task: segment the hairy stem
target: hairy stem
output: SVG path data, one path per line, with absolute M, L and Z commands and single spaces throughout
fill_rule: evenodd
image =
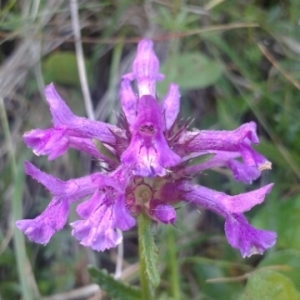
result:
M 142 240 L 144 235 L 147 234 L 147 231 L 151 230 L 150 225 L 150 223 L 148 219 L 144 214 L 140 214 L 138 218 L 138 232 L 139 248 L 139 252 L 140 274 L 140 283 L 142 298 L 144 300 L 149 300 L 153 299 L 151 294 L 151 286 L 147 273 L 147 264 L 145 258 L 145 251 L 144 246 L 146 245 L 140 241 Z

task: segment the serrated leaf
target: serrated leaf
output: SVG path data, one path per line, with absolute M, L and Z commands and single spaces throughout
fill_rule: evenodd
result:
M 154 237 L 151 228 L 151 220 L 145 215 L 141 214 L 139 217 L 139 241 L 141 249 L 140 254 L 143 257 L 139 258 L 145 262 L 145 270 L 148 278 L 151 283 L 154 287 L 158 287 L 160 280 L 160 275 L 157 267 L 158 259 L 158 251 L 154 241 Z
M 255 299 L 264 300 L 300 300 L 300 294 L 295 288 L 292 281 L 287 277 L 277 272 L 269 270 L 260 270 L 260 271 L 253 273 L 249 278 L 245 289 L 243 294 L 239 300 L 257 300 Z
M 223 67 L 221 63 L 212 60 L 198 52 L 192 52 L 188 53 L 185 53 L 171 57 L 162 64 L 160 72 L 164 74 L 166 79 L 162 82 L 158 84 L 158 88 L 159 92 L 166 92 L 168 85 L 172 82 L 174 82 L 184 89 L 190 89 L 203 88 L 212 85 L 216 83 L 220 77 L 222 73 Z
M 111 276 L 108 274 L 106 270 L 101 270 L 94 268 L 96 267 L 89 266 L 88 269 L 89 273 L 92 277 L 95 283 L 96 283 L 112 297 L 116 300 L 140 300 L 141 298 L 141 294 L 139 290 L 135 288 L 129 286 L 125 284 L 120 281 L 116 280 Z

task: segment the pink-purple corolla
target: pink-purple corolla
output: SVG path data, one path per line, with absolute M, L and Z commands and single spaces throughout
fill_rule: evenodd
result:
M 189 131 L 186 125 L 176 122 L 180 104 L 180 94 L 177 84 L 171 84 L 167 94 L 160 102 L 156 95 L 156 82 L 165 78 L 159 71 L 159 62 L 153 50 L 153 41 L 145 39 L 138 44 L 137 54 L 133 64 L 132 72 L 123 76 L 120 89 L 120 96 L 122 107 L 122 126 L 116 126 L 75 116 L 58 94 L 52 84 L 46 87 L 45 93 L 53 119 L 53 128 L 43 130 L 38 129 L 25 133 L 24 141 L 38 155 L 48 155 L 49 161 L 65 153 L 70 147 L 87 153 L 95 159 L 106 163 L 108 171 L 94 173 L 81 178 L 62 181 L 41 171 L 30 163 L 25 162 L 25 172 L 46 187 L 54 197 L 43 213 L 32 220 L 19 220 L 16 224 L 32 241 L 43 244 L 48 243 L 53 234 L 63 228 L 67 221 L 70 204 L 83 199 L 87 199 L 76 206 L 80 220 L 71 223 L 72 233 L 83 245 L 99 251 L 115 247 L 121 240 L 121 236 L 116 229 L 127 230 L 135 226 L 137 214 L 143 213 L 156 222 L 173 225 L 176 220 L 176 213 L 174 205 L 181 201 L 196 204 L 212 211 L 225 218 L 225 231 L 228 241 L 232 247 L 239 249 L 243 257 L 257 253 L 261 254 L 276 243 L 276 233 L 251 227 L 242 213 L 263 202 L 266 194 L 270 192 L 272 183 L 254 191 L 232 196 L 194 184 L 191 179 L 204 170 L 215 167 L 226 167 L 231 170 L 235 179 L 248 183 L 258 178 L 262 170 L 270 168 L 271 164 L 250 146 L 259 142 L 254 122 L 247 123 L 232 131 L 215 131 L 195 130 Z M 188 164 L 193 158 L 209 154 L 209 159 L 199 164 Z M 104 153 L 95 145 L 97 140 L 109 150 L 110 156 Z M 132 86 L 132 81 L 136 81 L 137 93 Z

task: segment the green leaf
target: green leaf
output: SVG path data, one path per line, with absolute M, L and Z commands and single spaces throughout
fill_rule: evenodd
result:
M 160 277 L 159 272 L 157 267 L 158 259 L 158 251 L 156 246 L 154 240 L 153 234 L 151 228 L 151 221 L 148 216 L 141 214 L 139 217 L 139 231 L 140 255 L 140 259 L 144 265 L 140 270 L 142 273 L 144 267 L 145 269 L 146 275 L 154 287 L 158 286 L 160 281 Z
M 80 85 L 76 56 L 73 52 L 63 51 L 65 52 L 55 52 L 47 57 L 47 59 L 43 62 L 42 67 L 46 83 L 54 82 L 56 83 L 70 85 L 78 86 Z M 90 69 L 90 62 L 87 60 L 85 60 L 85 63 L 87 71 Z M 89 78 L 89 81 L 91 85 L 91 78 Z M 87 72 L 88 75 L 91 72 Z
M 295 288 L 292 281 L 287 277 L 277 272 L 269 270 L 261 270 L 254 273 L 249 277 L 246 287 L 242 296 L 239 300 L 257 300 L 255 299 L 264 300 L 300 300 L 300 294 Z
M 263 259 L 259 265 L 259 267 L 273 266 L 277 265 L 279 266 L 283 266 L 282 270 L 279 270 L 279 272 L 288 277 L 292 280 L 298 290 L 300 290 L 300 283 L 299 279 L 300 269 L 300 251 L 295 250 L 291 249 L 285 249 L 287 250 L 283 250 L 271 253 Z
M 172 56 L 162 64 L 161 69 L 161 73 L 165 74 L 166 79 L 162 82 L 158 84 L 158 89 L 160 93 L 166 92 L 168 85 L 172 82 L 174 82 L 184 89 L 190 89 L 203 88 L 215 84 L 221 76 L 223 68 L 222 64 L 216 61 L 211 60 L 198 52 L 192 53 L 185 53 L 178 55 Z
M 116 300 L 136 300 L 134 299 L 140 300 L 141 298 L 141 294 L 139 290 L 130 286 L 126 285 L 120 281 L 116 280 L 111 276 L 108 274 L 106 270 L 101 270 L 94 268 L 96 267 L 89 266 L 88 269 L 89 273 L 92 277 L 94 281 L 95 282 L 112 297 Z

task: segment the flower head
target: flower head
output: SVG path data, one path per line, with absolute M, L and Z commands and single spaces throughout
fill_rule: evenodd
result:
M 50 160 L 62 155 L 71 148 L 86 152 L 94 158 L 105 162 L 108 167 L 106 172 L 97 172 L 81 178 L 62 181 L 41 171 L 28 162 L 24 165 L 26 173 L 44 185 L 54 197 L 43 213 L 32 220 L 20 220 L 15 224 L 33 241 L 43 244 L 47 244 L 55 232 L 61 230 L 67 221 L 70 204 L 85 198 L 77 207 L 77 214 L 81 219 L 71 223 L 73 236 L 83 245 L 99 251 L 114 247 L 122 240 L 118 230 L 127 230 L 135 226 L 135 217 L 141 213 L 145 214 L 155 222 L 166 224 L 174 224 L 176 220 L 175 204 L 181 201 L 192 203 L 210 210 L 225 218 L 225 231 L 229 244 L 233 247 L 239 249 L 243 257 L 262 252 L 275 244 L 276 234 L 272 232 L 253 228 L 242 214 L 263 201 L 272 188 L 271 184 L 254 191 L 238 195 L 232 196 L 217 192 L 191 182 L 191 178 L 196 176 L 202 171 L 210 168 L 219 167 L 230 168 L 235 179 L 248 183 L 258 178 L 262 170 L 270 168 L 271 164 L 250 146 L 259 143 L 254 122 L 247 123 L 232 131 L 224 131 L 188 130 L 187 126 L 177 123 L 180 101 L 179 87 L 172 83 L 166 96 L 160 102 L 156 96 L 156 82 L 165 78 L 159 71 L 159 61 L 153 49 L 153 42 L 145 39 L 138 44 L 137 54 L 131 72 L 121 77 L 120 96 L 124 118 L 124 126 L 120 127 L 75 116 L 57 93 L 53 84 L 47 86 L 45 92 L 52 116 L 53 128 L 32 130 L 24 135 L 24 141 L 38 155 L 47 155 Z M 209 159 L 204 162 L 196 164 L 188 164 L 193 158 L 209 154 Z M 96 147 L 96 140 L 109 151 L 110 155 L 106 155 Z M 132 81 L 136 81 L 137 91 L 132 87 Z

